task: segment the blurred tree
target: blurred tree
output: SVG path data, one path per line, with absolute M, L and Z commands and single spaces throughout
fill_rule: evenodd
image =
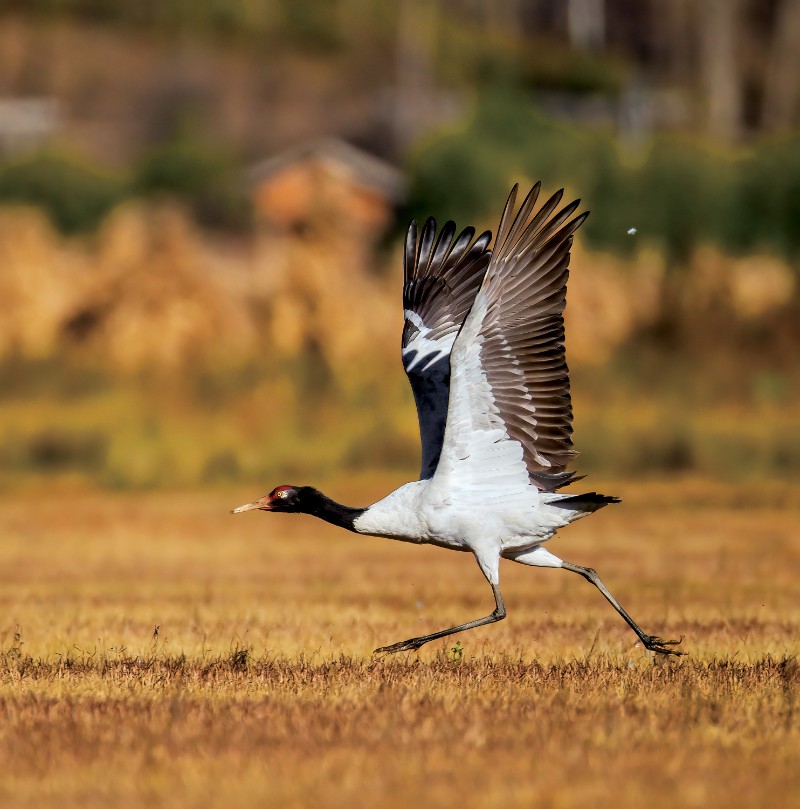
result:
M 425 117 L 425 99 L 429 97 L 433 89 L 433 74 L 431 55 L 434 51 L 440 14 L 438 3 L 434 0 L 401 0 L 397 7 L 396 84 L 392 122 L 394 145 L 398 152 L 404 151 L 419 132 L 420 120 Z
M 743 87 L 736 44 L 743 0 L 706 0 L 699 5 L 700 13 L 702 58 L 706 105 L 706 127 L 711 135 L 726 140 L 739 139 L 742 121 Z
M 605 0 L 567 0 L 567 26 L 572 47 L 583 50 L 601 51 L 605 44 L 606 17 L 605 12 Z
M 500 204 L 511 182 L 541 179 L 550 189 L 567 184 L 582 195 L 592 212 L 584 232 L 593 245 L 625 254 L 646 240 L 662 248 L 673 271 L 682 269 L 698 246 L 712 241 L 733 252 L 769 249 L 793 259 L 800 251 L 800 137 L 767 140 L 743 149 L 721 151 L 714 142 L 698 138 L 657 136 L 649 140 L 631 160 L 629 143 L 621 143 L 612 133 L 552 120 L 537 110 L 533 94 L 523 85 L 511 90 L 508 86 L 489 88 L 478 97 L 472 118 L 463 127 L 447 129 L 419 144 L 410 162 L 411 182 L 410 214 L 419 218 L 429 215 L 452 217 L 459 223 L 492 224 L 488 219 Z M 631 226 L 639 231 L 635 241 L 626 234 Z
M 771 131 L 784 130 L 797 125 L 800 108 L 800 61 L 797 56 L 800 45 L 800 0 L 782 0 L 776 13 L 772 45 L 769 54 L 763 109 L 763 121 L 765 128 Z
M 30 154 L 0 166 L 0 202 L 38 206 L 46 211 L 56 226 L 64 233 L 76 233 L 94 229 L 105 216 L 128 192 L 127 180 L 121 176 L 103 171 L 86 160 L 67 153 L 49 150 Z
M 223 150 L 186 135 L 149 152 L 142 158 L 135 170 L 133 186 L 134 193 L 146 196 L 162 196 L 173 197 L 187 204 L 200 224 L 206 226 L 238 230 L 249 226 L 251 219 L 250 203 L 246 194 L 240 168 L 236 160 Z

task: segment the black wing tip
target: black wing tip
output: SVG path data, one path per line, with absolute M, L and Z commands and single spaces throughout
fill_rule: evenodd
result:
M 483 243 L 487 247 L 491 241 L 493 233 L 489 228 L 481 233 L 475 241 L 475 244 Z
M 566 191 L 566 187 L 562 187 L 555 190 L 549 198 L 545 202 L 543 206 L 554 201 L 557 203 L 563 198 Z M 543 180 L 537 180 L 531 187 L 525 199 L 531 196 L 534 192 L 541 191 L 543 184 Z M 519 189 L 519 183 L 515 183 L 508 195 L 507 200 L 508 201 L 517 196 Z M 579 197 L 569 203 L 569 207 L 577 207 L 583 199 Z
M 610 496 L 591 492 L 572 496 L 567 496 L 551 503 L 551 505 L 576 511 L 587 513 L 591 513 L 611 504 L 621 503 L 621 498 L 614 496 Z
M 416 244 L 417 238 L 419 232 L 419 228 L 417 218 L 412 218 L 409 223 L 406 232 L 406 243 L 411 242 L 412 244 Z
M 406 234 L 404 245 L 404 255 L 403 259 L 405 282 L 407 283 L 413 278 L 414 270 L 417 260 L 418 227 L 416 219 L 412 219 L 409 224 Z
M 421 230 L 420 239 L 420 251 L 422 252 L 424 244 L 429 241 L 431 249 L 433 246 L 433 237 L 435 236 L 437 229 L 437 220 L 432 216 L 427 217 Z
M 543 181 L 539 180 L 532 187 L 521 204 L 517 207 L 516 203 L 519 183 L 515 183 L 509 195 L 501 217 L 494 248 L 499 255 L 507 255 L 526 246 L 560 243 L 567 240 L 569 236 L 583 224 L 589 212 L 583 212 L 564 225 L 565 222 L 578 208 L 582 199 L 578 198 L 560 207 L 565 193 L 565 188 L 558 189 L 545 201 L 537 206 Z

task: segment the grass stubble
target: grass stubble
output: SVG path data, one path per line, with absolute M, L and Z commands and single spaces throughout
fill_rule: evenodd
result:
M 800 491 L 790 485 L 724 487 L 690 482 L 608 485 L 626 503 L 569 528 L 554 543 L 554 552 L 596 569 L 646 629 L 666 635 L 686 634 L 684 659 L 654 658 L 644 651 L 594 590 L 576 576 L 506 564 L 500 571 L 510 618 L 408 656 L 373 659 L 374 646 L 486 613 L 491 596 L 470 556 L 346 535 L 304 518 L 257 515 L 233 518 L 225 510 L 251 493 L 33 494 L 0 499 L 0 805 L 11 807 L 178 806 L 505 806 L 800 806 L 800 746 L 798 632 L 800 625 Z

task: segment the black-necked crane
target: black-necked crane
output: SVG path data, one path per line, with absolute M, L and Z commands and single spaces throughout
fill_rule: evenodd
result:
M 680 642 L 646 634 L 614 598 L 593 569 L 562 560 L 544 547 L 559 529 L 619 499 L 595 493 L 571 495 L 559 491 L 576 479 L 566 468 L 573 456 L 569 375 L 565 357 L 563 317 L 572 237 L 589 213 L 574 216 L 579 200 L 558 210 L 564 191 L 559 191 L 537 209 L 540 186 L 536 184 L 515 213 L 516 185 L 508 198 L 492 249 L 490 231 L 476 237 L 473 227 L 456 234 L 455 224 L 447 222 L 437 236 L 435 220 L 428 219 L 419 235 L 413 221 L 406 237 L 404 263 L 402 358 L 416 401 L 422 445 L 421 480 L 405 484 L 368 508 L 344 507 L 310 486 L 279 486 L 261 499 L 234 509 L 234 514 L 250 510 L 306 513 L 357 533 L 471 552 L 492 589 L 496 606 L 489 616 L 376 649 L 379 653 L 415 650 L 436 639 L 504 619 L 506 611 L 499 586 L 500 558 L 536 567 L 559 568 L 579 574 L 598 588 L 647 649 L 664 654 L 682 654 L 673 647 Z

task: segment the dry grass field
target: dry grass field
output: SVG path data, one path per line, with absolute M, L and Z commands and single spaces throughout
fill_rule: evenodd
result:
M 372 648 L 489 612 L 492 597 L 470 556 L 349 535 L 303 517 L 255 514 L 231 517 L 226 510 L 263 492 L 248 490 L 150 494 L 30 493 L 0 498 L 0 804 L 4 807 L 235 807 L 444 806 L 477 807 L 679 806 L 683 807 L 800 806 L 800 488 L 789 485 L 717 486 L 699 481 L 615 484 L 592 480 L 591 487 L 623 496 L 624 502 L 566 530 L 553 543 L 555 553 L 595 568 L 645 629 L 666 636 L 685 635 L 686 658 L 656 659 L 633 643 L 634 637 L 592 587 L 574 575 L 505 564 L 500 573 L 510 617 L 503 623 L 460 635 L 461 651 L 453 653 L 454 640 L 407 656 L 374 660 Z M 370 480 L 330 494 L 359 502 L 397 482 Z

